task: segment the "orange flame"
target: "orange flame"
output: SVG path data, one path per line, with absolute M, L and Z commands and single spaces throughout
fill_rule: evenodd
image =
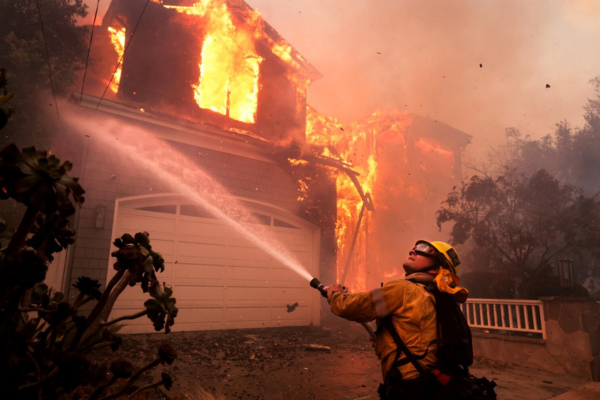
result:
M 306 165 L 310 164 L 308 162 L 304 160 L 288 158 L 290 165 L 295 166 L 302 165 Z
M 202 45 L 201 57 L 198 64 L 199 68 L 199 79 L 197 84 L 192 84 L 194 99 L 200 108 L 208 109 L 242 122 L 255 123 L 258 94 L 258 81 L 260 66 L 263 59 L 256 52 L 253 29 L 241 26 L 235 26 L 225 0 L 217 1 L 202 0 L 188 7 L 182 6 L 163 6 L 190 16 L 208 19 L 204 23 L 206 31 Z
M 415 146 L 419 148 L 423 153 L 427 153 L 432 152 L 445 156 L 453 156 L 453 152 L 449 150 L 446 150 L 439 146 L 431 142 L 424 138 L 420 138 L 419 140 L 415 142 Z
M 111 42 L 117 54 L 119 61 L 123 55 L 124 51 L 125 43 L 125 36 L 126 32 L 125 28 L 117 29 L 113 27 L 108 27 L 108 30 Z M 112 81 L 110 84 L 110 88 L 114 93 L 118 92 L 119 85 L 121 77 L 121 66 L 120 64 L 115 73 Z
M 195 22 L 196 26 L 201 26 L 199 37 L 202 41 L 200 59 L 198 60 L 199 76 L 197 83 L 191 85 L 195 101 L 200 108 L 207 109 L 241 122 L 252 123 L 256 122 L 260 68 L 263 59 L 258 53 L 256 46 L 258 40 L 266 43 L 273 53 L 284 62 L 296 68 L 301 68 L 297 60 L 304 61 L 282 38 L 274 38 L 265 33 L 265 24 L 256 11 L 250 9 L 243 11 L 243 21 L 234 17 L 230 11 L 226 0 L 201 0 L 190 6 L 181 6 L 163 5 L 160 0 L 152 0 L 164 7 L 194 18 L 202 18 L 201 23 Z M 287 78 L 297 87 L 298 97 L 303 96 L 310 81 L 295 74 L 287 74 Z
M 387 115 L 375 113 L 364 121 L 347 124 L 341 123 L 334 118 L 325 116 L 308 107 L 307 112 L 307 141 L 312 144 L 323 146 L 331 146 L 339 152 L 339 156 L 326 149 L 324 154 L 350 163 L 352 169 L 361 175 L 357 177 L 365 193 L 370 193 L 376 209 L 378 192 L 385 183 L 378 181 L 379 164 L 378 159 L 378 142 L 383 142 L 404 146 L 403 131 L 410 123 L 410 118 L 403 114 L 397 113 Z M 352 257 L 353 261 L 344 283 L 354 291 L 367 290 L 367 276 L 369 259 L 375 259 L 377 255 L 368 255 L 368 236 L 373 232 L 374 224 L 366 221 L 370 218 L 367 211 L 360 227 L 354 254 L 348 254 L 349 249 L 363 203 L 352 180 L 344 173 L 336 173 L 336 183 L 338 196 L 337 205 L 336 239 L 338 251 L 337 270 L 337 280 L 341 280 L 347 258 Z

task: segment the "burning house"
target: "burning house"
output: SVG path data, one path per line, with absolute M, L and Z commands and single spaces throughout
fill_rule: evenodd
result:
M 438 203 L 461 177 L 460 156 L 470 137 L 444 124 L 411 114 L 378 114 L 348 125 L 319 114 L 305 103 L 307 87 L 322 75 L 242 0 L 185 0 L 177 1 L 113 0 L 101 24 L 95 30 L 91 51 L 94 62 L 88 69 L 83 92 L 71 96 L 81 114 L 133 124 L 161 139 L 211 175 L 250 210 L 258 223 L 275 235 L 313 276 L 319 276 L 323 282 L 344 281 L 354 290 L 363 290 L 400 275 L 397 257 L 417 238 L 436 231 L 432 216 Z M 48 275 L 49 284 L 66 290 L 80 275 L 90 276 L 105 284 L 112 275 L 111 240 L 127 232 L 149 231 L 154 249 L 164 256 L 166 269 L 159 279 L 173 287 L 180 311 L 174 330 L 199 330 L 320 324 L 321 300 L 305 281 L 185 197 L 86 136 L 70 158 L 79 169 L 76 173 L 87 192 L 85 203 L 74 219 L 79 238 L 63 259 L 56 259 Z M 125 291 L 114 307 L 116 316 L 137 312 L 146 297 L 137 291 Z M 127 332 L 151 332 L 149 324 L 141 321 L 127 325 Z M 292 313 L 286 305 L 299 303 Z
M 336 228 L 337 254 L 336 280 L 344 283 L 355 291 L 362 291 L 403 276 L 402 261 L 406 259 L 407 252 L 418 239 L 440 237 L 435 221 L 435 212 L 450 190 L 462 180 L 461 153 L 470 141 L 471 136 L 440 122 L 421 116 L 397 112 L 383 113 L 377 112 L 364 120 L 346 124 L 320 114 L 310 107 L 307 112 L 307 140 L 315 146 L 323 148 L 325 153 L 350 164 L 357 175 L 362 187 L 362 193 L 348 174 L 336 174 L 337 198 L 337 215 Z

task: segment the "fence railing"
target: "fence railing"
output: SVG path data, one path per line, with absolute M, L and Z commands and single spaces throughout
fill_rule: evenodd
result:
M 545 321 L 542 301 L 532 300 L 477 299 L 469 299 L 466 303 L 460 304 L 461 309 L 471 327 L 497 331 L 519 332 L 529 334 L 546 339 Z

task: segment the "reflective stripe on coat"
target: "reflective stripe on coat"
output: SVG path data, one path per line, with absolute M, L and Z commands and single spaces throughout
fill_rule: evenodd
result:
M 378 328 L 381 318 L 391 315 L 396 330 L 408 349 L 416 356 L 420 356 L 428 349 L 427 357 L 419 361 L 422 367 L 426 370 L 432 369 L 436 363 L 437 344 L 432 344 L 438 337 L 434 296 L 425 290 L 423 285 L 404 280 L 396 280 L 388 283 L 382 287 L 371 291 L 353 294 L 333 293 L 328 299 L 332 313 L 343 318 L 361 323 L 377 320 Z M 396 345 L 392 337 L 386 329 L 378 329 L 376 345 L 376 352 L 381 361 L 382 372 L 384 379 L 392 366 L 396 353 Z M 404 379 L 413 379 L 419 377 L 419 373 L 411 363 L 398 367 Z M 399 358 L 405 358 L 403 354 Z

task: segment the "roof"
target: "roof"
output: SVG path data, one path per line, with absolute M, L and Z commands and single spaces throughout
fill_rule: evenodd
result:
M 465 148 L 470 143 L 472 136 L 449 125 L 431 118 L 413 114 L 408 114 L 412 121 L 408 131 L 409 134 L 413 134 L 422 137 L 430 137 L 451 147 L 457 146 L 461 149 Z

